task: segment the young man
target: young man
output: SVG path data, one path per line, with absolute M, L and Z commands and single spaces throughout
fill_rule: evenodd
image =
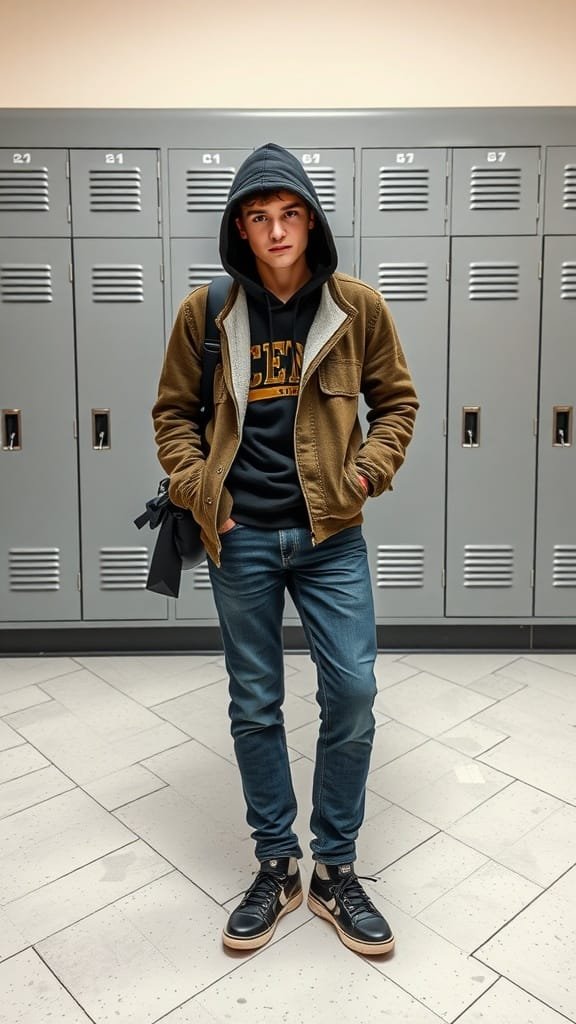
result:
M 345 945 L 361 953 L 387 953 L 395 944 L 389 926 L 367 896 L 354 871 L 357 835 L 364 816 L 365 790 L 374 731 L 376 629 L 366 548 L 361 529 L 363 503 L 389 489 L 410 440 L 418 403 L 394 325 L 380 294 L 363 282 L 335 272 L 337 256 L 333 237 L 313 186 L 298 160 L 279 145 L 267 144 L 250 155 L 237 172 L 221 224 L 220 249 L 222 264 L 235 281 L 219 320 L 222 359 L 214 380 L 214 415 L 206 430 L 208 454 L 204 456 L 199 431 L 200 388 L 207 287 L 196 288 L 181 304 L 169 342 L 153 413 L 160 464 L 170 476 L 170 497 L 177 505 L 190 508 L 202 528 L 230 682 L 229 719 L 260 871 L 226 924 L 223 939 L 227 947 L 251 950 L 269 941 L 279 918 L 303 902 L 298 860 L 303 855 L 293 828 L 296 812 L 282 713 L 284 695 L 282 621 L 286 588 L 299 612 L 317 672 L 320 725 L 313 784 L 312 851 L 315 864 L 308 897 L 310 909 L 333 924 Z M 358 419 L 359 393 L 367 401 L 369 428 L 365 441 Z

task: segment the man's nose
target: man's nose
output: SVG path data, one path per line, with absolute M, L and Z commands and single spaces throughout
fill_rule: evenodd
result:
M 272 220 L 271 233 L 272 238 L 277 239 L 284 237 L 285 232 L 285 228 L 280 220 Z

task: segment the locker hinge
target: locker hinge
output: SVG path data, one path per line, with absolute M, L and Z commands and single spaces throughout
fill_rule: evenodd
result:
M 69 262 L 69 280 L 72 284 L 74 280 L 73 270 L 73 266 L 72 262 Z
M 542 173 L 542 160 L 540 156 L 538 159 L 538 175 L 540 176 Z
M 533 434 L 536 438 L 538 434 L 538 418 L 534 416 L 533 421 Z
M 540 281 L 542 279 L 543 269 L 543 262 L 541 259 L 538 264 L 538 277 Z
M 441 585 L 445 590 L 446 584 L 446 572 L 445 568 L 442 568 L 441 573 Z
M 161 262 L 160 267 L 160 281 L 163 282 L 164 282 L 164 266 Z
M 157 160 L 157 179 L 160 180 L 160 162 L 161 161 Z
M 158 205 L 158 223 L 161 224 L 162 220 L 161 208 Z
M 80 592 L 82 588 L 82 582 L 81 573 L 77 572 L 76 582 L 77 590 Z
M 446 418 L 443 418 L 442 423 L 442 433 L 445 438 L 447 435 L 447 423 Z
M 76 439 L 78 438 L 78 426 L 76 418 L 74 418 L 73 421 L 73 438 Z
M 449 207 L 447 203 L 445 204 L 444 217 L 444 221 L 448 221 L 449 217 Z
M 540 202 L 538 201 L 536 205 L 536 220 L 538 221 L 540 217 Z
M 67 206 L 67 222 L 70 223 L 71 223 L 71 206 L 69 203 Z
M 446 266 L 446 281 L 450 281 L 451 267 L 450 261 L 447 261 Z
M 65 164 L 65 175 L 67 179 L 70 179 L 70 164 L 68 159 L 66 159 Z
M 530 587 L 533 589 L 535 585 L 535 572 L 534 568 L 532 568 L 530 574 Z

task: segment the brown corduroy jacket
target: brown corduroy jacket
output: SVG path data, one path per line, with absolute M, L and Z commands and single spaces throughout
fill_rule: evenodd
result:
M 341 530 L 362 523 L 362 507 L 367 497 L 357 473 L 368 478 L 372 497 L 392 488 L 392 478 L 403 462 L 419 404 L 393 320 L 381 295 L 363 281 L 335 272 L 322 287 L 320 304 L 305 344 L 294 436 L 297 469 L 310 520 L 313 543 L 319 543 Z M 203 451 L 199 429 L 202 364 L 207 285 L 190 293 L 180 304 L 167 349 L 152 414 L 160 464 L 170 478 L 169 496 L 175 504 L 190 509 L 200 526 L 208 555 L 219 566 L 221 545 L 218 530 L 232 513 L 233 499 L 224 483 L 240 445 L 250 380 L 250 334 L 245 291 L 235 283 L 217 322 L 221 336 L 221 361 L 214 378 L 214 415 L 206 430 L 207 456 Z M 358 417 L 358 395 L 363 394 L 368 407 L 369 429 L 364 440 Z

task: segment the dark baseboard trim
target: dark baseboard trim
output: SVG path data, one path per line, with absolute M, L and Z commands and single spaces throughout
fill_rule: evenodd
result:
M 214 626 L 184 628 L 180 627 L 51 628 L 0 630 L 0 657 L 46 655 L 58 656 L 155 653 L 219 653 L 222 649 L 219 628 Z M 533 652 L 576 652 L 576 625 L 451 624 L 429 625 L 388 624 L 377 626 L 379 650 L 384 651 L 433 651 L 487 652 L 492 651 Z M 284 642 L 286 651 L 308 650 L 302 627 L 288 626 L 284 628 Z

